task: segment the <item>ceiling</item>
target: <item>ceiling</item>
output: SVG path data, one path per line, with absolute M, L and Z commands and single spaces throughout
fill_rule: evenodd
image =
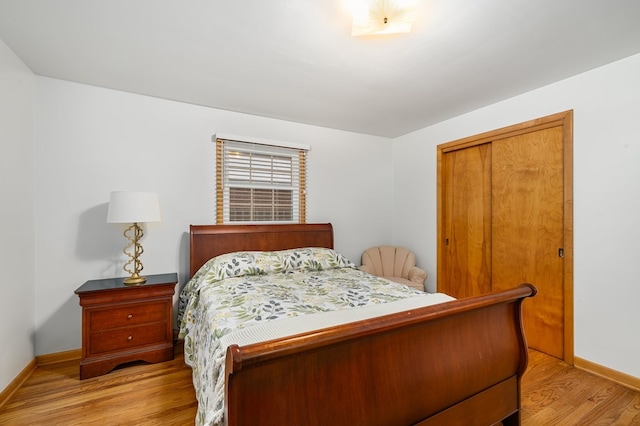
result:
M 35 74 L 60 79 L 227 110 L 386 137 L 396 137 L 424 127 L 640 52 L 640 0 L 420 0 L 417 19 L 410 34 L 360 37 L 351 37 L 351 18 L 344 0 L 22 0 L 0 0 L 0 37 Z

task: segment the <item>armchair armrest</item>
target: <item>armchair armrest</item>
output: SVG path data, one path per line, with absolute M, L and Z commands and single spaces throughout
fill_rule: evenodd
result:
M 424 270 L 415 266 L 409 269 L 408 273 L 408 277 L 409 281 L 414 282 L 418 284 L 423 285 L 427 277 L 427 272 Z

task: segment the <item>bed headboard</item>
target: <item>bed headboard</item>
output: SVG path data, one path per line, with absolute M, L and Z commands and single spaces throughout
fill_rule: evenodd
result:
M 333 231 L 331 223 L 321 224 L 283 224 L 261 225 L 190 225 L 190 277 L 194 275 L 203 264 L 213 257 L 222 254 L 240 251 L 272 251 L 306 247 L 323 247 L 333 249 Z

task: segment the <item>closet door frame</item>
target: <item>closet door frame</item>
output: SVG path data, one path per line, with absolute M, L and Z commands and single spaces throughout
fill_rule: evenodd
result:
M 564 315 L 564 361 L 570 365 L 574 365 L 574 322 L 573 287 L 573 153 L 573 109 L 563 112 L 509 126 L 442 144 L 437 146 L 437 252 L 438 288 L 442 288 L 440 282 L 444 279 L 444 257 L 446 232 L 444 228 L 445 222 L 444 214 L 445 202 L 444 198 L 445 194 L 444 188 L 445 176 L 444 157 L 446 153 L 519 135 L 534 132 L 548 128 L 561 126 L 563 137 L 563 218 L 564 258 L 563 281 Z

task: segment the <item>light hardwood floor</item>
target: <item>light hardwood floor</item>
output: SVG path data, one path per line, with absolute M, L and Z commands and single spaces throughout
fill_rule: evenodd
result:
M 636 426 L 640 425 L 640 392 L 636 391 L 570 366 L 555 358 L 530 349 L 529 364 L 522 382 L 523 425 L 531 426 L 544 425 L 580 426 L 585 425 L 606 426 L 604 425 Z
M 151 365 L 139 363 L 119 368 L 104 376 L 80 381 L 78 375 L 78 361 L 69 361 L 53 365 L 39 367 L 20 389 L 0 409 L 0 425 L 24 426 L 47 425 L 192 425 L 195 415 L 196 405 L 189 367 L 184 365 L 182 353 L 178 350 L 174 361 Z M 558 360 L 531 350 L 528 370 L 523 379 L 523 425 L 531 426 L 546 425 L 640 425 L 640 393 L 571 367 Z

